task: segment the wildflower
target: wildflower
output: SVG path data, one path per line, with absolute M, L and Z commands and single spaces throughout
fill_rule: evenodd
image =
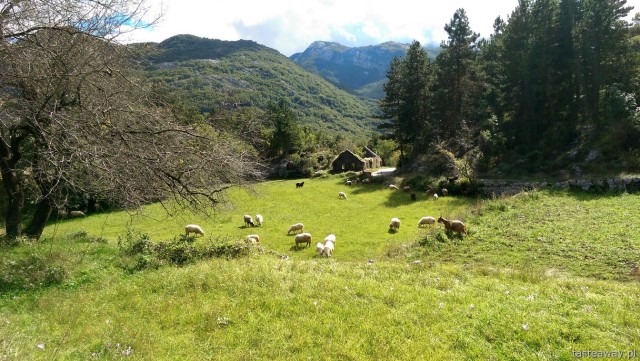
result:
M 475 308 L 475 304 L 471 304 L 470 307 L 470 309 L 474 309 Z
M 45 350 L 45 344 L 43 343 L 38 343 L 36 347 L 41 350 Z
M 528 296 L 527 299 L 527 300 L 532 301 L 534 300 L 535 296 L 532 294 Z
M 523 323 L 525 324 L 522 324 L 522 329 L 526 331 L 529 330 L 529 325 L 527 323 Z

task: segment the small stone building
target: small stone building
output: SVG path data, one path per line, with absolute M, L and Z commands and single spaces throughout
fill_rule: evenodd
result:
M 362 171 L 365 169 L 366 163 L 363 159 L 349 150 L 345 150 L 338 155 L 332 162 L 332 168 L 335 173 L 338 173 L 350 171 Z
M 367 147 L 364 147 L 364 161 L 366 162 L 365 167 L 365 169 L 380 168 L 382 165 L 382 159 L 375 153 Z
M 363 158 L 355 154 L 349 150 L 346 150 L 341 153 L 333 160 L 332 164 L 333 172 L 338 173 L 350 171 L 363 171 L 369 169 L 382 167 L 382 161 L 380 157 L 368 148 L 364 146 L 364 156 Z

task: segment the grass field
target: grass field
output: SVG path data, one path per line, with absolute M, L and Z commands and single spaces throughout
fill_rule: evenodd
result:
M 262 183 L 249 190 L 235 189 L 229 193 L 229 203 L 207 216 L 181 213 L 169 218 L 158 204 L 136 214 L 114 213 L 52 223 L 41 240 L 2 248 L 0 275 L 0 360 L 50 359 L 231 360 L 574 360 L 588 351 L 603 357 L 640 355 L 640 227 L 636 219 L 640 211 L 640 194 L 596 194 L 538 191 L 493 200 L 441 197 L 437 202 L 422 195 L 413 203 L 406 192 L 386 190 L 382 185 L 346 187 L 341 176 L 307 180 L 303 188 L 296 189 L 293 180 Z M 146 238 L 154 243 L 177 241 L 187 223 L 199 223 L 207 234 L 193 242 L 194 248 L 231 243 L 255 232 L 261 236 L 261 247 L 248 247 L 241 256 L 206 258 L 180 266 L 149 262 L 138 268 L 129 267 L 141 258 L 124 253 L 117 240 Z M 469 226 L 469 236 L 447 235 L 441 227 L 417 228 L 418 218 L 427 215 L 460 218 Z M 288 226 L 301 221 L 314 238 L 311 248 L 296 248 Z M 331 232 L 337 235 L 335 256 L 330 259 L 315 257 L 315 244 Z M 264 227 L 244 228 L 242 215 L 260 213 L 265 217 Z M 399 232 L 390 232 L 387 225 L 393 216 L 403 221 Z M 338 200 L 338 191 L 346 191 L 348 200 Z

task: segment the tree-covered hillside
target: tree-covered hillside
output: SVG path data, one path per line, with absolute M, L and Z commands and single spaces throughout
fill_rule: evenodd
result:
M 640 168 L 640 64 L 639 50 L 640 14 L 631 22 L 624 20 L 632 9 L 623 1 L 538 0 L 521 2 L 506 21 L 498 18 L 494 24 L 495 33 L 488 39 L 481 39 L 471 28 L 464 9 L 458 9 L 445 27 L 448 37 L 435 61 L 430 61 L 418 41 L 412 44 L 405 57 L 392 62 L 381 107 L 388 122 L 382 126 L 387 135 L 399 143 L 405 164 L 419 165 L 414 168 L 435 171 L 431 154 L 438 153 L 447 158 L 459 158 L 458 169 L 469 174 L 472 170 L 495 174 L 500 177 L 529 175 L 569 177 L 598 173 L 638 172 Z
M 167 85 L 182 99 L 194 105 L 203 113 L 238 107 L 254 107 L 265 110 L 269 104 L 284 99 L 288 101 L 302 125 L 365 140 L 375 129 L 379 121 L 373 117 L 378 111 L 376 102 L 355 96 L 337 88 L 317 75 L 310 73 L 276 51 L 251 41 L 223 41 L 187 35 L 179 35 L 158 43 L 136 44 L 137 48 L 143 50 L 143 58 L 146 62 L 145 71 L 149 78 Z

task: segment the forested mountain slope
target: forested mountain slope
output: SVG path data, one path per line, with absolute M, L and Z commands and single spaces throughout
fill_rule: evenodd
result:
M 276 51 L 251 41 L 225 41 L 202 38 L 190 35 L 178 35 L 159 43 L 135 44 L 142 51 L 145 71 L 151 79 L 168 85 L 181 98 L 197 106 L 200 111 L 207 112 L 218 109 L 253 106 L 264 110 L 270 101 L 275 103 L 282 99 L 287 100 L 297 115 L 301 125 L 307 125 L 313 128 L 344 133 L 360 138 L 374 132 L 379 121 L 373 117 L 377 110 L 377 103 L 371 99 L 360 98 L 339 89 L 319 76 L 307 71 Z

